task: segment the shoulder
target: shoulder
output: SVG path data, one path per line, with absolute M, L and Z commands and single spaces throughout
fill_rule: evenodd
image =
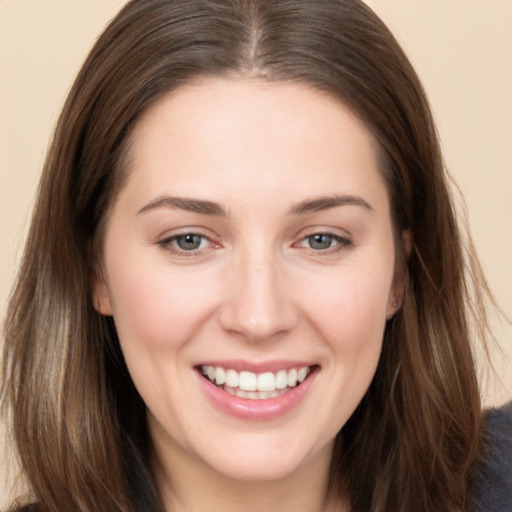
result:
M 483 512 L 510 512 L 512 508 L 512 401 L 500 408 L 490 409 L 485 412 L 485 418 L 487 445 L 482 466 L 476 484 L 476 495 L 477 509 Z

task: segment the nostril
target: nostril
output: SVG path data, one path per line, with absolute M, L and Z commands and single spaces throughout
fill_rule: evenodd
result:
M 259 307 L 253 307 L 249 309 L 248 305 L 240 304 L 229 305 L 225 307 L 221 314 L 220 320 L 222 328 L 229 333 L 238 335 L 253 343 L 263 342 L 269 340 L 274 340 L 277 336 L 282 336 L 289 332 L 296 326 L 299 316 L 286 305 L 262 305 Z M 291 311 L 284 311 L 289 308 Z

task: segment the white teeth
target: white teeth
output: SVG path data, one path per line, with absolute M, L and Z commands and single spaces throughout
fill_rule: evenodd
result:
M 221 367 L 207 366 L 202 366 L 201 371 L 209 380 L 229 393 L 244 398 L 256 399 L 273 398 L 279 395 L 285 390 L 295 387 L 306 379 L 310 372 L 310 367 L 293 368 L 289 370 L 281 370 L 275 373 L 271 372 L 266 372 L 259 374 L 247 371 L 238 372 L 232 369 L 226 369 Z
M 303 367 L 299 369 L 297 373 L 297 379 L 299 382 L 303 382 L 307 376 L 308 375 L 308 371 L 309 369 L 305 367 Z
M 274 374 L 270 372 L 268 372 L 258 375 L 257 382 L 257 386 L 258 390 L 264 392 L 268 391 L 272 391 L 276 389 L 275 378 Z
M 215 382 L 217 385 L 221 385 L 225 383 L 226 381 L 226 373 L 224 369 L 220 367 L 216 367 L 215 370 Z
M 226 385 L 230 387 L 237 388 L 239 383 L 239 378 L 238 374 L 239 373 L 234 370 L 227 370 L 226 373 Z
M 247 393 L 247 392 L 238 388 L 235 391 L 235 396 L 239 397 L 240 398 L 248 398 Z
M 295 387 L 297 384 L 297 370 L 295 369 L 291 369 L 288 373 L 288 386 L 291 387 Z
M 287 371 L 285 370 L 281 370 L 276 373 L 276 378 L 275 383 L 276 389 L 283 389 L 287 387 L 288 385 L 288 380 Z
M 256 391 L 258 388 L 257 379 L 257 375 L 251 372 L 243 371 L 239 373 L 239 382 L 238 387 L 245 391 Z
M 232 388 L 224 385 L 223 390 L 232 395 L 236 396 L 240 398 L 251 399 L 259 400 L 264 399 L 274 398 L 285 392 L 284 390 L 277 390 L 265 392 L 255 391 L 245 391 L 238 388 Z

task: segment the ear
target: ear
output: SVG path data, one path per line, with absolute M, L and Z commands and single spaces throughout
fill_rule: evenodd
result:
M 93 281 L 93 305 L 96 311 L 101 314 L 107 316 L 112 316 L 112 311 L 111 302 L 109 290 L 105 279 L 103 270 L 98 266 L 95 267 Z
M 401 250 L 397 247 L 397 260 L 395 266 L 395 274 L 388 300 L 386 316 L 387 320 L 391 319 L 401 307 L 403 303 L 407 278 L 408 280 L 407 262 L 410 256 L 412 249 L 412 233 L 410 229 L 403 231 L 401 235 Z

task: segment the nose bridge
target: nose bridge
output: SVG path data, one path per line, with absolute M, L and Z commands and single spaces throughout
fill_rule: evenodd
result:
M 236 256 L 230 271 L 231 275 L 230 284 L 231 289 L 222 314 L 222 322 L 225 329 L 242 335 L 252 341 L 261 341 L 272 338 L 276 334 L 285 332 L 291 329 L 297 320 L 297 315 L 291 299 L 287 294 L 286 274 L 281 267 L 278 256 L 271 246 L 262 243 L 252 245 L 246 250 L 241 250 Z

